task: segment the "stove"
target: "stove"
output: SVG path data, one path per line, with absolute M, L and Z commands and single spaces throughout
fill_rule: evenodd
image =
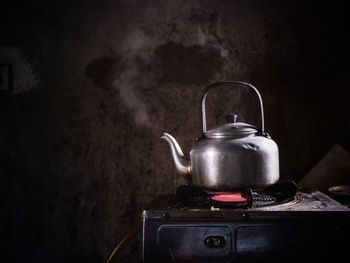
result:
M 347 248 L 350 240 L 350 209 L 321 192 L 317 191 L 300 191 L 293 182 L 282 182 L 264 189 L 245 189 L 240 192 L 209 192 L 190 186 L 182 186 L 177 189 L 176 194 L 163 196 L 156 200 L 150 208 L 143 211 L 143 262 L 149 262 L 307 262 L 314 262 L 327 259 L 348 258 Z

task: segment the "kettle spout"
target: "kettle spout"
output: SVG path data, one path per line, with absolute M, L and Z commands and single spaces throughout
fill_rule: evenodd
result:
M 185 176 L 189 176 L 191 173 L 191 169 L 190 160 L 187 159 L 184 155 L 179 145 L 175 139 L 174 137 L 167 133 L 164 133 L 164 134 L 161 138 L 167 141 L 170 146 L 172 155 L 175 163 L 176 168 L 180 174 L 184 175 Z

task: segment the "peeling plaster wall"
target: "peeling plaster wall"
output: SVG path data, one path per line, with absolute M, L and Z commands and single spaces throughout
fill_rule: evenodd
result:
M 335 142 L 349 148 L 348 130 L 349 60 L 347 19 L 341 5 L 307 4 L 301 1 L 210 1 L 79 1 L 44 2 L 40 5 L 27 1 L 21 4 L 9 4 L 1 10 L 0 58 L 12 62 L 15 69 L 14 78 L 18 84 L 12 96 L 0 95 L 1 118 L 0 145 L 2 189 L 5 194 L 7 217 L 1 218 L 3 225 L 8 225 L 9 239 L 3 241 L 8 252 L 1 256 L 13 262 L 103 262 L 117 243 L 133 226 L 140 223 L 142 209 L 158 195 L 172 191 L 185 181 L 177 175 L 166 143 L 159 140 L 163 132 L 169 132 L 175 136 L 187 153 L 199 132 L 199 99 L 204 86 L 216 80 L 242 80 L 254 84 L 261 92 L 265 106 L 266 128 L 280 147 L 281 179 L 301 179 Z M 211 127 L 223 123 L 225 112 L 234 110 L 242 121 L 257 124 L 256 100 L 245 90 L 212 91 L 208 100 L 209 123 Z M 137 256 L 137 243 L 125 249 L 120 262 L 136 261 Z
M 32 67 L 21 54 L 21 52 L 18 48 L 10 47 L 0 47 L 0 59 L 1 63 L 11 64 L 13 73 L 16 77 L 13 84 L 12 90 L 12 94 L 15 95 L 22 93 L 27 92 L 35 87 L 38 83 L 38 77 L 33 71 Z

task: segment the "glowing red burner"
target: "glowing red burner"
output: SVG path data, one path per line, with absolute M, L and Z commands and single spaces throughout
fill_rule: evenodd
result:
M 212 196 L 212 200 L 223 202 L 246 202 L 247 200 L 246 198 L 241 195 L 241 193 L 227 193 L 223 194 L 219 194 Z

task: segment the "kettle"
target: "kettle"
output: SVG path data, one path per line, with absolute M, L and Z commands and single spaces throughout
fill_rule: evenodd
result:
M 211 84 L 205 88 L 201 100 L 201 127 L 202 133 L 201 137 L 197 139 L 190 151 L 189 158 L 186 158 L 174 137 L 165 132 L 161 138 L 168 142 L 170 147 L 177 171 L 188 179 L 191 184 L 204 189 L 216 191 L 235 190 L 246 188 L 261 188 L 273 184 L 279 180 L 279 157 L 278 146 L 264 130 L 264 120 L 263 103 L 259 91 L 252 85 L 248 83 L 239 81 L 225 81 Z M 260 128 L 246 123 L 236 121 L 236 115 L 231 114 L 227 119 L 227 123 L 221 126 L 208 130 L 206 124 L 206 116 L 205 103 L 208 91 L 214 88 L 228 86 L 237 87 L 237 86 L 249 88 L 257 95 L 260 108 Z

